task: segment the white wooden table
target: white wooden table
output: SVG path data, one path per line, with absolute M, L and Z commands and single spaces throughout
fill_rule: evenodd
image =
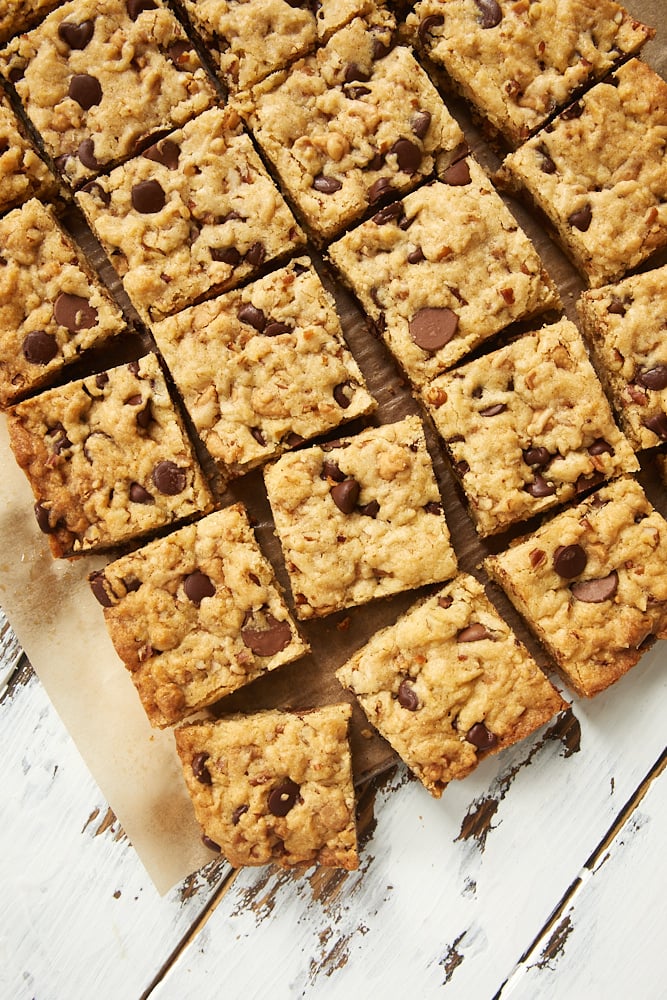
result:
M 269 868 L 236 872 L 217 860 L 160 898 L 24 656 L 0 700 L 4 755 L 0 863 L 3 906 L 0 921 L 0 997 L 4 1000 L 131 1000 L 193 997 L 268 998 L 382 996 L 386 998 L 465 998 L 652 1000 L 667 996 L 664 938 L 667 885 L 664 852 L 667 812 L 664 724 L 667 706 L 667 644 L 660 642 L 624 680 L 589 704 L 575 701 L 573 714 L 511 750 L 486 761 L 466 781 L 449 786 L 438 802 L 400 768 L 361 793 L 360 809 L 366 826 L 359 872 L 344 874 L 312 869 L 300 877 Z M 17 651 L 8 630 L 2 640 L 2 663 L 11 666 Z

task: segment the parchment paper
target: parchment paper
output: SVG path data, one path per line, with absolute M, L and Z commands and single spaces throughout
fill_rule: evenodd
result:
M 87 574 L 107 561 L 106 557 L 84 557 L 73 561 L 53 560 L 46 540 L 36 527 L 31 489 L 9 450 L 5 417 L 0 418 L 0 455 L 3 472 L 0 482 L 0 601 L 22 646 L 90 770 L 161 894 L 213 857 L 202 844 L 183 779 L 171 732 L 151 729 L 129 676 L 114 650 L 105 627 L 102 612 L 87 583 Z M 414 592 L 299 626 L 312 644 L 312 653 L 297 663 L 282 668 L 225 700 L 219 711 L 248 710 L 271 706 L 302 707 L 348 698 L 334 677 L 334 670 L 378 628 L 390 622 L 420 595 Z M 335 287 L 317 259 L 323 277 L 336 296 L 346 336 L 379 404 L 377 421 L 390 422 L 419 409 L 382 343 L 372 336 L 351 298 L 339 287 Z M 507 545 L 507 535 L 480 544 L 428 420 L 427 433 L 461 570 L 476 571 L 484 555 Z M 287 582 L 259 472 L 253 472 L 217 496 L 222 504 L 242 499 L 254 519 L 258 538 L 285 587 Z M 512 201 L 509 205 L 534 242 L 561 291 L 566 314 L 574 320 L 574 304 L 583 284 L 560 252 L 521 206 Z M 395 756 L 386 743 L 370 730 L 364 716 L 355 704 L 351 730 L 355 776 L 358 783 L 393 764 Z M 633 15 L 658 28 L 658 37 L 644 49 L 644 58 L 667 76 L 667 50 L 664 0 L 635 0 L 627 5 Z M 448 100 L 478 158 L 492 171 L 500 163 L 496 155 L 485 146 L 462 105 Z M 550 666 L 501 593 L 492 597 L 546 670 Z M 649 455 L 639 476 L 652 501 L 665 513 L 665 494 L 656 484 Z M 127 309 L 123 290 L 110 267 L 101 263 L 103 277 Z M 91 244 L 91 255 L 100 265 L 99 249 Z

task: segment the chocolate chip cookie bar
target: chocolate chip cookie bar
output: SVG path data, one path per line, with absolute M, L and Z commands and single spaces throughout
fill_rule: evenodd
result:
M 565 510 L 502 553 L 487 557 L 484 567 L 501 586 L 558 665 L 567 682 L 580 695 L 593 696 L 610 686 L 634 666 L 656 638 L 667 638 L 667 575 L 664 568 L 667 557 L 667 522 L 651 505 L 638 482 L 626 477 L 609 484 L 578 505 Z
M 237 504 L 207 516 L 114 561 L 90 576 L 91 589 L 104 609 L 105 622 L 116 651 L 129 671 L 151 724 L 160 728 L 173 724 L 274 669 L 299 658 L 309 649 L 295 628 L 276 583 L 271 565 L 262 555 L 243 507 Z
M 16 37 L 0 55 L 0 71 L 13 84 L 27 112 L 64 177 L 73 186 L 134 153 L 143 139 L 160 130 L 180 125 L 212 104 L 216 98 L 215 88 L 178 20 L 161 0 L 77 0 L 58 7 L 37 27 Z
M 500 184 L 524 196 L 542 212 L 560 244 L 591 287 L 598 287 L 621 278 L 667 244 L 667 160 L 664 149 L 667 120 L 667 83 L 647 65 L 633 58 L 569 107 L 559 117 L 505 159 L 497 178 Z
M 512 322 L 561 306 L 559 296 L 535 249 L 475 160 L 468 156 L 445 170 L 442 181 L 434 182 L 380 209 L 374 216 L 330 246 L 328 256 L 374 322 L 394 356 L 414 386 L 423 386 Z
M 372 410 L 376 405 L 344 340 L 333 297 L 326 292 L 309 259 L 303 257 L 241 289 L 192 307 L 153 326 L 153 333 L 194 424 L 210 455 L 218 462 L 226 478 L 239 475 L 290 448 Z
M 293 593 L 297 617 L 302 619 L 321 616 L 375 599 L 453 577 L 457 564 L 421 422 L 416 415 L 395 423 L 367 429 L 357 435 L 284 455 L 265 469 L 264 478 Z
M 523 335 L 506 346 L 443 375 L 424 388 L 423 395 L 467 499 L 469 511 L 480 536 L 490 535 L 572 498 L 607 479 L 638 470 L 639 465 L 631 445 L 617 428 L 608 402 L 576 326 L 566 318 L 532 333 Z
M 64 366 L 75 360 L 86 350 L 100 346 L 126 329 L 122 313 L 91 270 L 67 233 L 59 224 L 53 211 L 34 198 L 0 219 L 0 406 L 4 408 L 28 393 L 53 382 Z
M 624 58 L 637 53 L 656 31 L 636 20 L 622 7 L 611 0 L 542 0 L 538 4 L 528 0 L 420 0 L 407 21 L 418 51 L 446 73 L 446 81 L 468 100 L 494 133 L 499 133 L 512 148 L 522 143 L 580 91 L 609 72 Z
M 234 110 L 212 108 L 106 175 L 92 182 L 77 194 L 77 200 L 123 281 L 124 287 L 141 316 L 149 322 L 158 321 L 206 297 L 236 286 L 253 277 L 264 263 L 287 255 L 306 239 L 263 165 Z
M 157 529 L 212 510 L 212 498 L 171 398 L 155 354 L 43 393 L 7 410 L 10 443 L 16 459 L 28 478 L 36 500 L 35 511 L 38 527 L 46 534 L 54 557 L 68 557 L 113 547 L 145 535 Z
M 628 438 L 637 450 L 652 447 L 667 440 L 667 345 L 665 335 L 667 328 L 667 265 L 601 288 L 584 292 L 576 304 L 583 329 L 591 345 L 597 370 Z
M 335 673 L 341 684 L 355 695 L 368 718 L 432 795 L 438 798 L 449 781 L 463 778 L 476 768 L 480 760 L 523 739 L 567 705 L 490 602 L 479 581 L 463 573 L 437 593 L 417 603 L 391 625 L 380 630 Z
M 280 178 L 284 190 L 315 241 L 322 244 L 338 234 L 384 197 L 414 188 L 439 165 L 446 167 L 459 152 L 464 134 L 445 107 L 433 84 L 407 48 L 399 46 L 387 53 L 393 23 L 385 11 L 371 24 L 359 18 L 335 34 L 327 45 L 281 74 L 275 74 L 253 88 L 248 99 L 240 103 L 241 111 Z
M 33 196 L 48 199 L 56 195 L 57 189 L 55 178 L 25 133 L 23 126 L 5 98 L 0 98 L 0 213 L 3 213 L 23 203 Z
M 185 782 L 193 802 L 196 817 L 203 830 L 205 844 L 223 854 L 233 866 L 276 864 L 283 867 L 312 863 L 351 870 L 358 867 L 355 802 L 348 737 L 350 704 L 335 704 L 304 712 L 269 710 L 246 716 L 232 715 L 214 722 L 189 723 L 175 730 L 176 745 L 182 763 Z

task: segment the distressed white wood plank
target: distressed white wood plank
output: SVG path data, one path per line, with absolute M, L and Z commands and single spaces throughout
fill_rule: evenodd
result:
M 88 1000 L 95 996 L 132 1000 L 141 996 L 200 915 L 228 868 L 221 865 L 185 881 L 164 897 L 160 897 L 106 803 L 38 680 L 33 676 L 25 683 L 15 683 L 0 704 L 0 730 L 3 735 L 2 822 L 0 826 L 0 881 L 3 903 L 0 919 L 0 997 L 4 1000 Z
M 14 632 L 3 611 L 0 607 L 0 698 L 4 693 L 7 687 L 8 682 L 19 664 L 22 655 L 22 651 Z
M 590 868 L 583 869 L 581 882 L 558 920 L 515 973 L 501 994 L 502 1000 L 552 1000 L 600 997 L 613 998 L 640 997 L 644 1000 L 657 1000 L 666 996 L 664 948 L 665 903 L 667 872 L 663 859 L 667 819 L 667 769 L 653 781 L 646 795 L 628 821 Z
M 550 727 L 533 739 L 484 764 L 464 782 L 450 785 L 438 803 L 412 780 L 381 794 L 376 805 L 377 824 L 358 873 L 328 876 L 313 870 L 300 879 L 291 873 L 241 872 L 201 931 L 180 956 L 151 996 L 156 1000 L 186 996 L 217 997 L 222 978 L 237 996 L 282 998 L 360 996 L 372 989 L 390 1000 L 413 996 L 490 1000 L 503 985 L 632 794 L 663 751 L 667 685 L 664 648 L 658 647 L 619 685 L 590 702 L 574 705 L 581 728 L 581 744 L 577 751 L 577 727 Z M 655 963 L 659 958 L 639 926 L 628 928 L 628 945 L 638 962 Z M 636 878 L 646 872 L 637 858 Z

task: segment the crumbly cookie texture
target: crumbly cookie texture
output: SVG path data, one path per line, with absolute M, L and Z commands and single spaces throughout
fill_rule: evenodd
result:
M 57 186 L 55 178 L 25 133 L 23 126 L 5 99 L 0 99 L 0 212 L 5 212 L 33 197 L 39 197 L 47 200 L 57 194 Z
M 58 7 L 40 25 L 14 39 L 0 55 L 0 70 L 14 85 L 27 112 L 66 180 L 74 186 L 133 153 L 144 138 L 159 130 L 182 124 L 216 101 L 216 90 L 179 22 L 161 0 L 77 0 Z
M 456 573 L 456 560 L 420 418 L 411 415 L 400 422 L 367 429 L 356 436 L 286 454 L 266 468 L 264 476 L 278 536 L 282 546 L 298 617 L 302 619 L 324 615 L 374 599 L 450 578 Z
M 77 359 L 83 351 L 102 344 L 125 329 L 125 323 L 121 312 L 89 267 L 66 232 L 61 228 L 52 210 L 34 199 L 0 219 L 0 406 L 5 407 L 29 392 L 53 382 L 65 365 Z
M 173 724 L 274 669 L 299 658 L 309 649 L 292 622 L 268 561 L 262 555 L 243 507 L 239 503 L 207 516 L 118 559 L 90 576 L 91 589 L 104 609 L 106 625 L 117 652 L 129 670 L 151 725 L 162 727 Z
M 381 630 L 335 673 L 341 684 L 355 695 L 368 718 L 430 792 L 438 798 L 449 781 L 466 777 L 483 758 L 523 739 L 567 705 L 490 602 L 479 581 L 463 573 L 436 594 L 416 604 L 393 624 Z
M 0 5 L 0 43 L 6 42 L 13 36 L 30 28 L 49 12 L 59 4 L 60 0 L 4 0 Z
M 205 841 L 213 850 L 220 850 L 233 866 L 260 865 L 272 862 L 283 867 L 312 863 L 351 870 L 358 867 L 355 802 L 348 737 L 350 704 L 335 704 L 304 712 L 264 711 L 249 716 L 233 715 L 216 721 L 187 724 L 175 730 L 176 746 L 182 762 L 184 776 Z
M 54 557 L 73 556 L 89 551 L 107 549 L 212 508 L 212 498 L 178 414 L 173 405 L 156 356 L 149 355 L 139 360 L 34 396 L 7 411 L 11 447 L 32 488 L 38 526 L 47 535 Z
M 667 439 L 667 265 L 607 286 L 584 292 L 576 304 L 583 330 L 590 342 L 596 367 L 627 436 L 637 450 L 655 446 Z
M 560 306 L 560 298 L 533 245 L 512 216 L 481 167 L 470 157 L 460 160 L 443 173 L 444 178 L 380 209 L 373 217 L 329 247 L 329 257 L 375 324 L 413 385 L 422 387 L 510 323 Z
M 651 505 L 638 482 L 627 477 L 600 489 L 585 501 L 556 515 L 553 519 L 500 554 L 486 557 L 485 568 L 504 590 L 556 662 L 567 681 L 579 695 L 593 696 L 611 685 L 634 666 L 655 638 L 667 638 L 667 522 Z
M 496 133 L 500 133 L 511 146 L 516 147 L 538 129 L 554 112 L 566 105 L 580 90 L 608 73 L 621 59 L 639 51 L 645 42 L 654 36 L 656 30 L 634 19 L 624 8 L 611 0 L 507 0 L 421 0 L 406 20 L 417 49 L 445 71 L 449 82 L 469 101 Z
M 617 427 L 609 405 L 575 324 L 564 318 L 434 380 L 423 390 L 423 398 L 445 443 L 452 465 L 466 496 L 470 513 L 481 536 L 490 535 L 572 498 L 607 479 L 640 469 L 631 445 Z
M 446 108 L 433 84 L 407 48 L 399 46 L 386 53 L 391 40 L 390 15 L 380 10 L 376 24 L 357 19 L 334 35 L 328 44 L 287 71 L 273 76 L 255 87 L 238 105 L 267 156 L 272 160 L 285 191 L 316 243 L 326 242 L 362 216 L 368 208 L 390 194 L 408 191 L 432 174 L 437 166 L 446 167 L 459 154 L 464 134 Z
M 667 160 L 663 151 L 667 129 L 667 83 L 645 64 L 633 58 L 569 107 L 559 117 L 505 159 L 497 177 L 498 183 L 527 197 L 555 229 L 556 238 L 592 288 L 618 280 L 667 243 Z
M 326 291 L 307 257 L 298 260 L 239 290 L 187 309 L 153 326 L 154 337 L 168 365 L 200 437 L 227 477 L 241 474 L 288 449 L 374 409 L 376 405 L 345 342 L 333 299 Z
M 77 194 L 77 200 L 120 275 L 128 295 L 144 319 L 155 322 L 217 292 L 233 288 L 252 277 L 264 263 L 286 255 L 304 243 L 305 237 L 269 176 L 234 111 L 214 107 L 104 177 L 99 177 Z

